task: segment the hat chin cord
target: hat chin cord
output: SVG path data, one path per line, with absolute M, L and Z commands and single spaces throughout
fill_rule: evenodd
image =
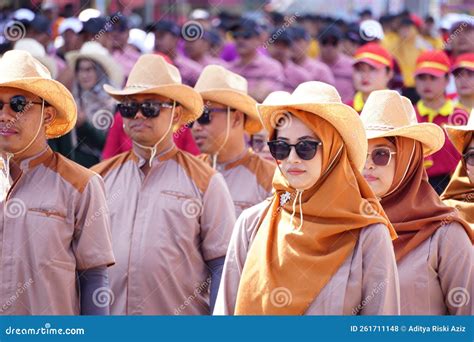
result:
M 167 130 L 157 143 L 152 146 L 152 147 L 139 144 L 139 143 L 133 140 L 133 143 L 140 147 L 140 148 L 151 151 L 149 161 L 149 165 L 151 168 L 154 157 L 156 156 L 157 150 L 158 145 L 165 139 L 172 128 L 175 110 L 176 105 L 176 101 L 173 101 L 173 106 L 171 114 L 171 119 Z
M 220 152 L 224 147 L 228 140 L 230 133 L 230 107 L 227 107 L 227 118 L 226 131 L 226 135 L 224 141 L 221 145 L 219 149 L 213 154 L 212 159 L 212 168 L 215 169 L 216 169 L 217 165 L 217 159 L 218 155 Z
M 10 161 L 15 155 L 19 155 L 23 153 L 29 149 L 33 144 L 36 140 L 40 132 L 43 125 L 44 115 L 44 100 L 42 100 L 42 104 L 41 113 L 40 123 L 35 135 L 29 143 L 24 148 L 19 151 L 14 153 L 6 152 L 6 161 L 2 154 L 1 159 L 2 163 L 3 161 L 4 166 L 1 171 L 2 171 L 0 182 L 2 201 L 4 200 L 11 186 L 10 167 Z

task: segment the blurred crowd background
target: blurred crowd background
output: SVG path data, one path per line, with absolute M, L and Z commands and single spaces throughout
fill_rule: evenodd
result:
M 78 121 L 75 129 L 66 136 L 50 141 L 50 145 L 57 151 L 87 167 L 131 148 L 131 141 L 123 131 L 121 118 L 116 112 L 116 103 L 102 88 L 103 84 L 123 85 L 132 67 L 142 53 L 158 53 L 180 69 L 183 82 L 193 87 L 204 65 L 220 64 L 248 79 L 250 95 L 260 102 L 271 92 L 278 90 L 293 91 L 299 83 L 315 80 L 335 85 L 343 101 L 360 111 L 370 91 L 387 88 L 395 89 L 411 99 L 421 117 L 439 124 L 465 124 L 474 102 L 474 3 L 470 1 L 410 0 L 363 1 L 317 0 L 244 1 L 230 0 L 197 1 L 107 0 L 85 1 L 51 0 L 37 1 L 0 0 L 0 55 L 11 49 L 28 50 L 50 70 L 52 76 L 70 89 L 78 104 Z M 427 161 L 430 179 L 442 191 L 459 159 L 447 161 L 448 145 L 444 152 Z M 194 154 L 200 153 L 188 127 L 182 127 L 175 136 L 177 146 Z M 416 71 L 419 62 L 439 64 L 447 68 L 444 73 L 424 76 Z M 264 155 L 268 155 L 265 145 L 266 136 L 264 132 L 248 138 L 249 148 Z M 367 70 L 357 62 L 362 54 L 376 62 L 381 59 L 390 61 L 382 74 L 376 74 L 377 65 L 370 64 Z M 446 164 L 443 169 L 432 166 Z M 422 55 L 430 50 L 434 55 Z

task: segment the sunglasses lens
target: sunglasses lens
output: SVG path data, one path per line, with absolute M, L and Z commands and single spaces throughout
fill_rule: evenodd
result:
M 271 155 L 277 160 L 283 160 L 287 158 L 289 156 L 291 147 L 286 143 L 282 141 L 270 141 L 266 144 L 268 144 L 270 151 Z
M 372 151 L 371 156 L 373 163 L 378 166 L 387 166 L 390 160 L 390 150 L 386 149 L 376 149 Z
M 117 108 L 122 117 L 127 118 L 134 118 L 138 111 L 138 104 L 134 103 L 127 103 L 129 104 L 123 103 L 119 103 L 117 106 Z
M 296 152 L 301 159 L 305 160 L 309 160 L 313 159 L 316 154 L 317 151 L 318 143 L 314 141 L 300 141 L 295 145 Z
M 153 118 L 158 116 L 160 112 L 160 106 L 157 104 L 149 102 L 144 102 L 141 106 L 141 111 L 145 117 L 149 118 Z
M 18 113 L 24 111 L 27 105 L 27 101 L 25 97 L 21 95 L 16 95 L 18 96 L 13 96 L 10 100 L 10 106 L 12 110 Z
M 197 122 L 201 125 L 209 125 L 211 122 L 211 115 L 209 111 L 205 110 L 201 116 L 197 119 Z
M 471 166 L 474 166 L 474 153 L 472 152 L 471 152 L 464 155 L 464 159 L 466 163 L 467 164 Z

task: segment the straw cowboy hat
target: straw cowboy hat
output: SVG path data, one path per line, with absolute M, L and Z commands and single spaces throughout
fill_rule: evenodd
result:
M 25 38 L 18 40 L 15 44 L 13 48 L 15 50 L 20 50 L 29 52 L 32 56 L 38 60 L 44 65 L 45 65 L 50 72 L 53 79 L 55 79 L 57 75 L 57 66 L 55 60 L 47 55 L 44 46 L 40 43 L 34 39 L 30 38 Z
M 256 107 L 257 103 L 253 98 L 248 95 L 248 87 L 247 80 L 243 77 L 228 70 L 221 66 L 215 65 L 209 65 L 204 68 L 194 88 L 198 92 L 200 93 L 205 102 L 210 101 L 225 105 L 238 110 L 247 115 L 247 118 L 244 129 L 250 134 L 254 134 L 262 130 L 262 126 L 258 114 Z
M 0 87 L 9 87 L 21 89 L 32 93 L 40 97 L 57 110 L 57 114 L 53 121 L 46 128 L 46 137 L 49 139 L 59 137 L 69 132 L 75 125 L 77 117 L 77 111 L 75 102 L 73 97 L 69 90 L 59 82 L 52 79 L 50 73 L 45 66 L 36 59 L 28 52 L 19 50 L 12 50 L 5 53 L 0 60 Z
M 456 126 L 446 125 L 445 128 L 449 138 L 458 152 L 463 155 L 464 143 L 465 145 L 465 139 L 468 133 L 474 131 L 474 108 L 470 114 L 469 119 L 466 125 L 460 126 Z
M 124 79 L 124 74 L 120 64 L 115 61 L 106 48 L 97 42 L 92 41 L 90 42 L 85 42 L 82 46 L 80 50 L 73 51 L 66 53 L 65 57 L 68 63 L 73 70 L 75 70 L 77 61 L 80 59 L 88 59 L 92 60 L 97 63 L 102 67 L 109 78 L 111 83 L 117 86 L 122 86 Z
M 439 150 L 443 147 L 445 140 L 445 136 L 443 131 L 438 125 L 431 123 L 418 123 L 416 113 L 409 99 L 405 97 L 400 96 L 398 92 L 391 90 L 378 90 L 371 93 L 366 102 L 360 116 L 366 130 L 367 138 L 369 139 L 398 136 L 414 139 L 422 143 L 423 147 L 423 152 L 425 156 L 431 155 Z
M 257 106 L 263 124 L 271 136 L 276 127 L 278 127 L 278 116 L 282 111 L 296 109 L 312 113 L 329 122 L 338 131 L 342 138 L 348 151 L 349 157 L 357 168 L 361 171 L 364 166 L 367 154 L 368 145 L 364 129 L 358 114 L 353 108 L 344 104 L 341 100 L 340 96 L 334 87 L 322 82 L 312 81 L 300 84 L 292 94 L 282 91 L 277 91 L 269 94 L 262 104 Z
M 162 56 L 150 54 L 145 54 L 140 57 L 132 69 L 124 89 L 117 89 L 109 85 L 104 85 L 105 91 L 114 98 L 120 101 L 126 96 L 138 94 L 155 94 L 167 97 L 177 102 L 183 106 L 183 116 L 179 125 L 187 124 L 196 120 L 202 114 L 203 108 L 203 100 L 199 93 L 189 86 L 182 84 L 180 72 L 175 66 L 168 63 Z

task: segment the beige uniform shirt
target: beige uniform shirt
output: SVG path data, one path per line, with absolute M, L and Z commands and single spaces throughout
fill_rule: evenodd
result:
M 398 266 L 400 281 L 401 303 L 401 315 L 473 315 L 474 285 L 473 279 L 474 275 L 474 249 L 463 227 L 458 222 L 452 222 L 439 229 L 429 238 L 399 261 Z
M 236 217 L 239 217 L 242 211 L 263 201 L 272 195 L 272 181 L 276 164 L 262 158 L 256 154 L 248 151 L 244 156 L 235 161 L 224 164 L 217 164 L 216 168 L 224 177 L 234 203 Z M 209 161 L 208 155 L 201 155 L 200 158 Z
M 217 258 L 225 256 L 235 219 L 232 201 L 222 176 L 193 156 L 175 148 L 160 157 L 156 157 L 146 178 L 140 168 L 147 162 L 132 151 L 126 152 L 99 164 L 93 168 L 104 177 L 111 216 L 111 226 L 113 243 L 117 264 L 109 270 L 110 282 L 115 299 L 110 312 L 117 315 L 186 315 L 209 314 L 209 297 L 210 273 L 205 262 Z
M 396 315 L 400 313 L 400 302 L 398 276 L 391 238 L 388 230 L 383 224 L 376 224 L 363 228 L 353 252 L 342 265 L 311 304 L 304 315 Z M 233 315 L 241 275 L 250 246 L 256 235 L 258 224 L 262 213 L 270 203 L 266 201 L 243 212 L 236 223 L 227 254 L 218 295 L 213 314 L 218 315 Z M 283 298 L 286 293 L 281 293 Z
M 0 218 L 0 256 L 0 313 L 11 315 L 76 315 L 80 313 L 80 303 L 77 284 L 76 271 L 114 264 L 111 241 L 108 212 L 102 179 L 96 174 L 54 152 L 48 148 L 39 155 L 21 162 L 21 174 L 9 191 L 5 201 L 0 203 L 2 214 Z

